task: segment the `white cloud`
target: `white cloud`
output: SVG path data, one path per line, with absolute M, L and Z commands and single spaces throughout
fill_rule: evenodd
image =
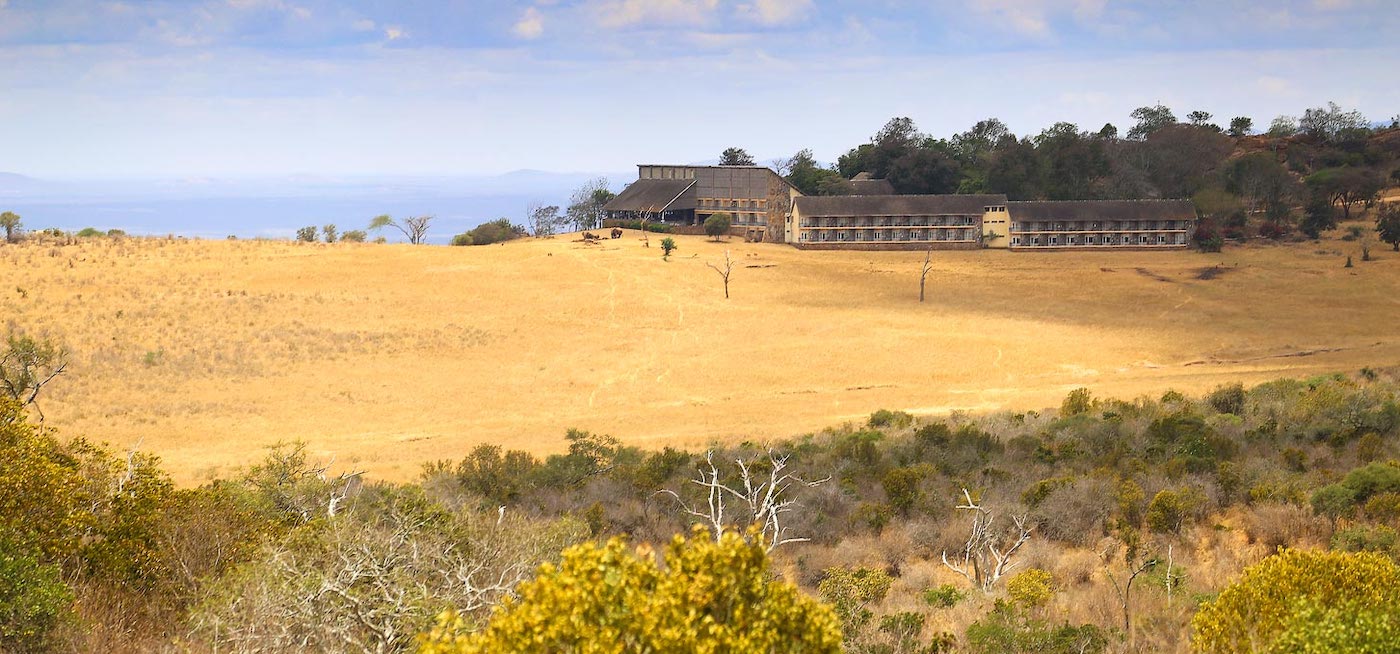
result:
M 384 34 L 387 39 L 391 41 L 397 40 L 406 36 L 407 36 L 407 32 L 402 28 L 398 26 L 385 26 L 384 30 Z
M 539 37 L 543 34 L 544 28 L 544 15 L 535 7 L 529 7 L 525 11 L 520 20 L 516 22 L 512 28 L 512 32 L 517 36 L 524 39 L 534 39 Z
M 752 2 L 739 5 L 737 9 L 739 16 L 763 25 L 779 25 L 791 23 L 802 19 L 811 8 L 813 4 L 811 0 L 753 0 Z
M 664 24 L 671 25 L 699 25 L 711 18 L 718 6 L 718 0 L 605 0 L 595 5 L 594 10 L 600 25 L 607 28 L 616 28 L 637 25 Z

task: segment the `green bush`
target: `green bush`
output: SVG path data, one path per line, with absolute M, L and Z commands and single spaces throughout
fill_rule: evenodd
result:
M 76 236 L 86 238 L 103 236 L 104 232 L 103 231 L 93 227 L 85 227 L 76 233 Z
M 906 427 L 913 423 L 913 416 L 907 412 L 901 411 L 894 411 L 883 409 L 879 409 L 871 414 L 868 420 L 868 426 L 875 428 L 883 428 L 887 427 L 900 428 Z
M 933 608 L 950 608 L 966 598 L 966 592 L 958 587 L 951 584 L 945 584 L 925 589 L 921 596 L 924 602 Z
M 306 227 L 299 228 L 296 233 L 296 240 L 300 242 L 316 242 L 318 235 L 318 228 L 315 226 L 304 226 Z
M 670 237 L 666 237 L 661 240 L 660 244 L 663 251 L 663 259 L 668 259 L 669 257 L 678 247 L 674 239 Z
M 8 541 L 0 540 L 0 651 L 15 652 L 40 652 L 58 649 L 57 634 L 60 627 L 72 619 L 73 592 L 64 584 L 58 566 L 43 563 L 22 551 Z
M 1007 580 L 1006 587 L 1009 595 L 1015 603 L 1024 608 L 1033 608 L 1045 605 L 1053 598 L 1055 591 L 1055 585 L 1053 577 L 1049 572 L 1041 569 L 1032 568 L 1017 573 Z
M 1070 392 L 1062 403 L 1059 413 L 1061 417 L 1067 417 L 1087 413 L 1092 410 L 1094 403 L 1092 396 L 1089 390 L 1085 388 L 1079 388 Z
M 625 229 L 633 229 L 640 230 L 644 227 L 642 221 L 638 220 L 609 220 L 604 227 L 617 227 Z M 666 223 L 652 221 L 648 221 L 645 225 L 645 231 L 652 233 L 671 233 L 673 230 L 673 225 Z
M 473 236 L 469 233 L 462 233 L 454 236 L 450 241 L 450 245 L 455 246 L 470 246 L 474 244 Z
M 1372 525 L 1366 524 L 1353 526 L 1339 530 L 1335 533 L 1331 541 L 1331 547 L 1335 550 L 1350 552 L 1374 552 L 1387 555 L 1393 558 L 1400 557 L 1400 537 L 1395 529 L 1385 525 Z
M 345 242 L 364 243 L 367 238 L 367 232 L 363 230 L 348 230 L 340 234 L 340 241 Z
M 870 622 L 873 616 L 867 606 L 883 600 L 893 583 L 893 578 L 883 570 L 862 566 L 853 568 L 845 567 L 833 567 L 824 571 L 825 576 L 818 585 L 818 591 L 821 598 L 833 608 L 842 626 L 842 630 L 848 640 Z
M 992 612 L 970 625 L 966 631 L 967 651 L 974 654 L 1084 654 L 1104 652 L 1108 645 L 1108 636 L 1099 628 L 1090 624 L 1053 626 L 1046 621 L 1030 617 L 1027 612 L 999 599 Z
M 1243 415 L 1246 397 L 1245 390 L 1242 383 L 1221 385 L 1207 395 L 1206 400 L 1214 409 L 1220 413 L 1239 415 Z
M 513 224 L 506 218 L 500 218 L 496 220 L 487 222 L 459 236 L 465 236 L 471 239 L 469 243 L 459 243 L 455 236 L 453 245 L 488 245 L 516 239 L 525 236 L 527 232 L 523 226 Z

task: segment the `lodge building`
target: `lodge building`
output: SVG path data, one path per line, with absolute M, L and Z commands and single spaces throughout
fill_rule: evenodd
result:
M 1128 249 L 1185 249 L 1197 220 L 1190 200 L 1126 200 L 1010 201 L 1000 194 L 894 195 L 889 182 L 860 175 L 850 181 L 851 196 L 804 196 L 770 168 L 759 166 L 691 166 L 639 164 L 639 178 L 604 207 L 610 220 L 646 219 L 676 225 L 682 232 L 699 233 L 705 219 L 718 212 L 732 215 L 731 233 L 749 240 L 785 242 L 800 249 L 905 250 L 997 248 L 1024 251 Z

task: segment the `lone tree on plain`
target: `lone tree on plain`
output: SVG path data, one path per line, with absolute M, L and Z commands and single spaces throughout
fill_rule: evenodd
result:
M 9 211 L 0 214 L 0 227 L 4 228 L 6 242 L 11 243 L 17 242 L 21 224 L 21 216 Z
M 705 233 L 713 239 L 717 240 L 728 233 L 732 225 L 732 219 L 730 215 L 726 213 L 716 213 L 711 215 L 705 220 L 704 226 Z
M 925 301 L 925 291 L 926 279 L 931 269 L 931 260 L 932 246 L 926 250 L 926 257 L 923 263 L 920 277 L 919 296 L 919 300 L 921 303 Z
M 375 217 L 367 229 L 372 230 L 377 230 L 387 227 L 393 227 L 405 235 L 411 244 L 416 245 L 421 244 L 424 240 L 429 227 L 433 219 L 432 215 L 414 216 L 406 218 L 400 223 L 387 214 Z
M 527 208 L 528 214 L 528 220 L 534 237 L 553 237 L 563 220 L 559 214 L 559 207 L 555 205 L 545 205 L 534 203 Z
M 663 260 L 668 260 L 669 257 L 678 247 L 674 239 L 670 237 L 662 238 L 661 245 L 663 252 Z
M 716 271 L 722 277 L 724 288 L 725 298 L 729 299 L 729 284 L 733 266 L 733 262 L 727 249 L 725 252 L 725 260 L 723 268 L 717 266 L 713 263 L 707 262 L 707 265 Z
M 30 336 L 11 333 L 7 337 L 4 350 L 0 352 L 0 392 L 23 406 L 33 405 L 43 421 L 43 414 L 37 404 L 37 397 L 44 386 L 63 373 L 67 365 L 68 353 L 64 348 L 48 340 L 37 340 Z

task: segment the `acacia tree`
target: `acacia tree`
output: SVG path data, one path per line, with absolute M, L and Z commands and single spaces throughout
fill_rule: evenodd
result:
M 12 333 L 7 336 L 5 349 L 0 352 L 0 390 L 7 397 L 24 406 L 34 406 L 42 421 L 43 415 L 37 404 L 37 398 L 43 387 L 63 373 L 68 363 L 68 353 L 63 347 L 48 340 L 38 340 L 30 336 Z
M 428 229 L 433 219 L 431 215 L 414 216 L 403 219 L 402 224 L 387 214 L 375 217 L 367 228 L 373 231 L 388 227 L 393 227 L 405 235 L 411 244 L 418 245 L 424 241 Z
M 17 242 L 21 224 L 21 220 L 20 216 L 10 211 L 0 213 L 0 228 L 4 228 L 6 242 L 13 243 Z

